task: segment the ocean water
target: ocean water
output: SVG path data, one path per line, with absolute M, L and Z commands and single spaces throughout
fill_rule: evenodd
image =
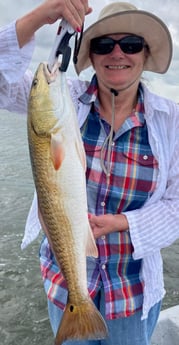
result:
M 26 118 L 18 115 L 2 111 L 0 113 L 0 232 L 1 236 L 0 247 L 0 304 L 1 308 L 0 315 L 0 344 L 5 345 L 20 345 L 39 344 L 48 345 L 53 344 L 53 337 L 49 323 L 46 304 L 46 298 L 40 273 L 38 254 L 40 239 L 23 251 L 20 248 L 25 222 L 32 199 L 34 187 L 32 178 L 28 151 L 26 129 Z
M 0 248 L 0 344 L 5 345 L 35 345 L 39 344 L 48 345 L 53 344 L 53 335 L 49 323 L 46 302 L 46 298 L 40 273 L 38 254 L 39 245 L 41 238 L 36 241 L 25 250 L 21 251 L 20 246 L 24 230 L 25 222 L 32 199 L 34 188 L 31 171 L 28 150 L 26 128 L 26 118 L 21 115 L 15 114 L 11 114 L 5 111 L 0 111 L 0 235 L 1 235 Z M 163 310 L 179 303 L 179 240 L 170 247 L 163 251 L 165 284 L 167 292 L 163 302 Z

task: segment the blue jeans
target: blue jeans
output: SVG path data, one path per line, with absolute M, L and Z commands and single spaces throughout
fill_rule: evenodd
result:
M 147 319 L 141 321 L 141 311 L 135 313 L 132 317 L 120 318 L 112 320 L 106 320 L 109 332 L 109 337 L 103 340 L 99 340 L 95 341 L 94 340 L 78 341 L 68 341 L 64 342 L 64 345 L 149 345 L 154 330 L 157 322 L 160 311 L 161 306 L 161 302 L 159 302 L 150 309 Z M 48 300 L 48 309 L 51 326 L 54 334 L 55 335 L 58 329 L 63 313 L 64 312 Z M 105 319 L 105 312 L 104 293 L 102 289 L 97 296 L 94 301 L 97 307 L 100 311 Z

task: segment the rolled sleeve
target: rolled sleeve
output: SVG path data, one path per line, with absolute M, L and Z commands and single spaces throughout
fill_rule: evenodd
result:
M 14 83 L 21 79 L 28 67 L 31 60 L 35 45 L 34 37 L 32 37 L 31 41 L 22 48 L 20 48 L 18 42 L 16 32 L 16 21 L 3 27 L 0 30 L 0 72 L 8 83 Z

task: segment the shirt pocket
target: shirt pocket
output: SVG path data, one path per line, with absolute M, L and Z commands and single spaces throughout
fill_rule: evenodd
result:
M 158 162 L 154 156 L 150 148 L 145 146 L 141 147 L 138 153 L 137 150 L 133 150 L 126 144 L 124 144 L 124 148 L 123 155 L 128 161 L 128 164 L 130 164 L 153 168 L 153 169 L 157 169 L 158 167 Z
M 150 147 L 142 146 L 140 145 L 140 150 L 135 150 L 129 149 L 128 145 L 124 145 L 123 157 L 125 164 L 124 162 L 126 168 L 124 177 L 125 183 L 128 187 L 136 200 L 136 202 L 141 198 L 141 205 L 149 198 L 150 198 L 154 191 L 155 190 L 158 176 L 158 162 L 151 151 Z

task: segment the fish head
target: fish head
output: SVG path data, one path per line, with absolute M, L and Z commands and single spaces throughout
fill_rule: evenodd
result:
M 29 97 L 28 108 L 28 119 L 29 125 L 35 132 L 38 136 L 42 136 L 49 137 L 54 127 L 59 126 L 59 120 L 58 116 L 59 112 L 59 108 L 61 107 L 59 91 L 61 82 L 60 81 L 60 73 L 58 65 L 53 70 L 53 72 L 49 72 L 48 68 L 46 63 L 40 63 L 34 76 Z

